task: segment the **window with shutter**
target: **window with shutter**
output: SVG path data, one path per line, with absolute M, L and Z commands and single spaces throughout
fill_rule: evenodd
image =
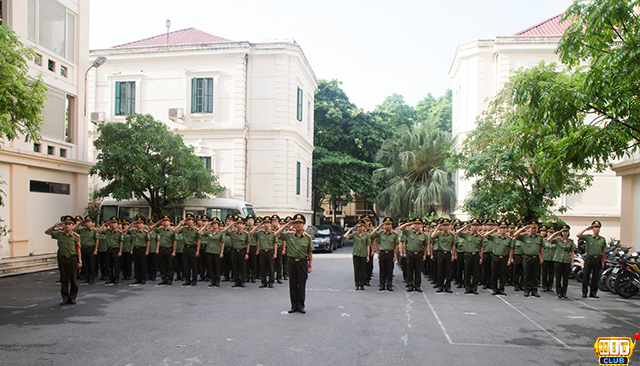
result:
M 71 62 L 75 63 L 75 50 L 76 16 L 60 3 L 52 0 L 28 0 L 27 7 L 27 39 L 36 44 Z
M 124 116 L 135 113 L 135 82 L 131 81 L 125 82 L 116 82 L 115 91 L 116 92 L 115 99 L 115 114 L 119 116 Z
M 298 88 L 297 91 L 297 119 L 298 121 L 302 121 L 303 117 L 303 93 L 302 89 Z
M 213 78 L 192 78 L 191 101 L 191 113 L 213 113 Z
M 47 86 L 46 97 L 42 112 L 43 121 L 41 129 L 41 135 L 46 138 L 61 141 L 65 141 L 66 123 L 66 113 L 67 101 L 66 94 L 51 87 L 52 86 Z

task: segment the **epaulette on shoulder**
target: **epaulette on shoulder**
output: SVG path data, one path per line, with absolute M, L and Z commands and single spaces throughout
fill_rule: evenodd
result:
M 304 234 L 309 237 L 312 237 L 309 233 L 305 232 Z
M 73 231 L 73 235 L 77 237 L 81 237 L 80 236 L 78 233 L 74 232 Z
M 392 230 L 392 233 L 397 235 L 398 234 L 396 230 Z

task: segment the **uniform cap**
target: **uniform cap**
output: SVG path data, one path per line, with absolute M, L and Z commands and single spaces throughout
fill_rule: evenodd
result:
M 96 222 L 95 221 L 92 217 L 87 215 L 84 219 L 85 221 L 90 222 L 88 221 L 92 222 Z
M 537 220 L 534 219 L 529 222 L 529 224 L 530 226 L 535 227 L 539 227 L 540 225 Z
M 124 219 L 122 221 L 121 219 L 121 224 L 124 225 L 129 225 L 130 223 L 128 220 Z
M 118 220 L 116 216 L 112 216 L 111 218 L 110 216 L 109 222 L 116 222 L 117 224 Z
M 600 229 L 601 225 L 601 222 L 597 220 L 596 220 L 594 221 L 593 221 L 591 225 L 595 227 L 599 227 Z
M 221 222 L 219 221 L 221 220 L 216 217 L 213 217 L 211 220 L 212 223 L 220 224 Z
M 226 217 L 225 221 L 226 220 L 231 219 L 235 220 L 235 218 L 233 214 L 227 214 Z
M 77 215 L 74 220 L 77 222 L 82 221 L 83 219 L 83 217 L 79 215 Z
M 295 216 L 294 214 L 293 221 L 296 222 L 302 222 L 304 224 L 306 223 L 306 219 L 304 215 L 300 214 L 296 214 Z
M 470 223 L 472 225 L 480 225 L 480 221 L 477 219 L 475 218 L 471 220 Z
M 153 219 L 149 219 L 148 222 L 149 225 L 151 225 L 155 224 L 155 221 Z
M 280 217 L 276 214 L 272 215 L 271 218 L 273 220 L 275 220 L 279 221 L 280 219 Z
M 386 217 L 383 221 L 384 224 L 392 224 L 393 226 L 393 219 L 389 217 Z
M 509 222 L 507 221 L 509 220 L 501 220 L 499 224 L 499 228 L 504 228 L 502 227 L 506 228 L 511 225 L 515 226 L 515 225 Z
M 248 214 L 245 219 L 247 220 L 250 219 L 254 219 L 255 222 L 256 218 L 255 215 L 251 214 Z
M 236 222 L 239 223 L 246 224 L 246 219 L 238 216 L 236 219 Z
M 365 220 L 363 219 L 358 219 L 356 223 L 358 225 L 363 225 L 365 224 Z
M 196 216 L 196 220 L 203 220 L 203 215 L 199 214 Z
M 271 223 L 271 218 L 268 216 L 264 216 L 266 217 L 262 218 L 262 222 L 265 223 Z
M 424 224 L 421 218 L 417 217 L 416 218 L 412 220 L 413 225 L 414 224 L 418 224 L 422 225 Z
M 206 216 L 202 216 L 201 220 L 205 222 L 206 222 L 210 221 L 209 217 Z
M 570 226 L 566 224 L 564 224 L 563 226 L 562 224 L 561 231 L 570 231 Z
M 64 223 L 74 223 L 75 225 L 75 220 L 73 216 L 67 215 L 63 216 L 62 215 L 62 220 L 60 220 Z
M 260 223 L 263 222 L 264 219 L 261 217 L 257 217 L 255 220 L 256 223 Z
M 194 220 L 195 218 L 193 214 L 189 213 L 185 216 L 185 220 Z
M 364 215 L 359 219 L 366 221 L 370 221 L 371 223 L 371 220 L 368 215 Z
M 278 220 L 278 222 L 283 225 L 287 223 L 286 219 L 282 218 Z
M 490 225 L 493 226 L 497 224 L 495 220 L 493 219 L 487 219 L 486 224 L 486 225 Z
M 539 227 L 539 231 L 547 231 L 548 229 L 547 225 L 542 225 Z
M 162 221 L 167 221 L 171 222 L 172 221 L 170 217 L 166 215 L 164 217 L 163 215 Z
M 285 220 L 287 223 L 293 220 L 291 216 L 287 216 L 286 218 L 285 216 Z
M 441 225 L 451 225 L 451 221 L 447 218 L 443 218 L 441 222 Z

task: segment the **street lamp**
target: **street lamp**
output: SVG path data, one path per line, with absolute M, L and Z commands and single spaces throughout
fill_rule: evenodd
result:
M 104 55 L 99 55 L 93 62 L 90 67 L 86 70 L 84 80 L 84 116 L 88 115 L 87 114 L 87 82 L 87 78 L 89 70 L 93 68 L 98 68 L 104 64 L 107 60 L 107 59 Z

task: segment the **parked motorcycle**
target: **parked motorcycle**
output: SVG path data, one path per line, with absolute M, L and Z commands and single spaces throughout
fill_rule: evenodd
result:
M 617 294 L 624 298 L 629 298 L 636 295 L 640 289 L 640 262 L 637 261 L 640 256 L 640 252 L 637 252 L 630 255 L 621 262 L 621 269 L 615 281 L 614 287 Z

